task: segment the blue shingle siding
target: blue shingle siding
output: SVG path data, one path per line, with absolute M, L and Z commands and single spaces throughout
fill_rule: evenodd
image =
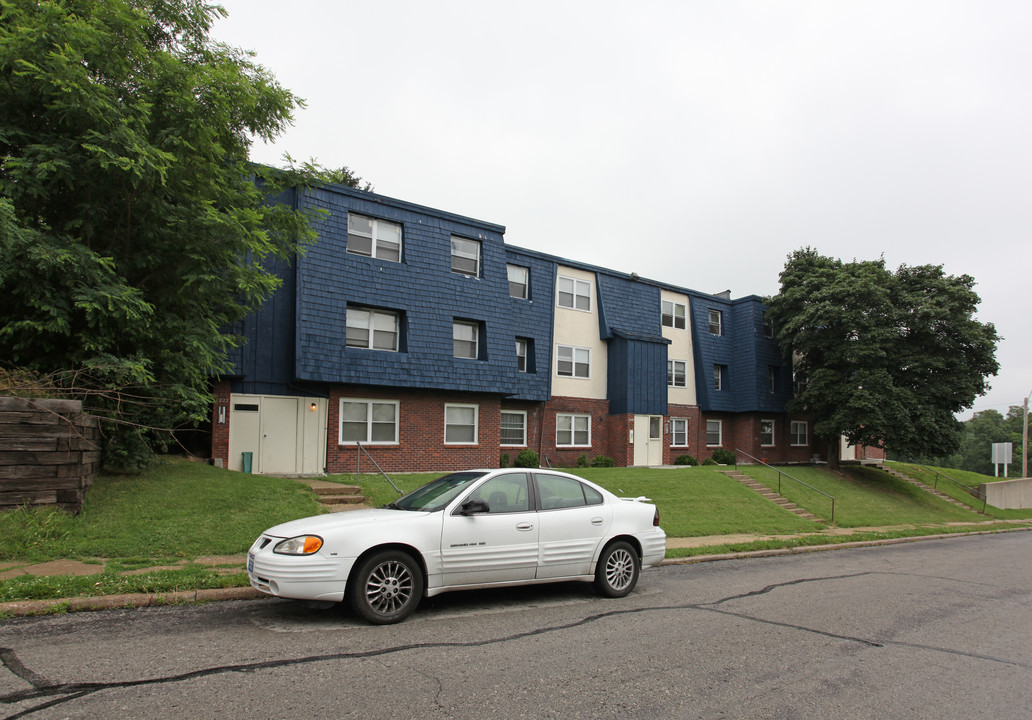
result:
M 698 403 L 703 412 L 783 412 L 790 395 L 790 383 L 784 380 L 785 373 L 777 343 L 764 336 L 764 306 L 760 297 L 750 296 L 732 301 L 720 297 L 690 292 L 690 304 Z M 719 337 L 709 332 L 709 309 L 722 311 L 723 333 Z M 713 381 L 715 364 L 727 367 L 723 389 L 716 392 Z M 776 367 L 779 379 L 776 394 L 769 393 L 769 367 Z
M 527 360 L 535 372 L 515 373 L 515 390 L 514 399 L 543 402 L 550 398 L 551 386 L 551 360 L 556 270 L 557 266 L 555 262 L 517 248 L 506 247 L 506 263 L 529 268 L 529 295 L 527 299 L 509 298 L 513 346 L 517 337 L 526 338 L 532 341 L 534 357 Z
M 502 235 L 504 228 L 357 191 L 331 187 L 307 192 L 301 199 L 301 206 L 325 209 L 330 216 L 316 224 L 319 240 L 298 263 L 296 373 L 299 380 L 509 394 L 516 392 L 516 359 Z M 346 313 L 349 304 L 398 311 L 403 321 L 404 345 L 399 353 L 345 347 Z M 393 262 L 346 253 L 348 211 L 401 224 L 403 240 L 402 262 Z M 477 278 L 451 272 L 451 238 L 452 234 L 481 242 L 481 268 Z M 454 320 L 474 321 L 481 326 L 483 352 L 478 360 L 453 358 L 452 327 Z
M 663 415 L 667 414 L 667 396 L 666 369 L 668 341 L 661 337 L 630 336 L 616 330 L 608 343 L 608 396 L 611 414 L 642 414 Z

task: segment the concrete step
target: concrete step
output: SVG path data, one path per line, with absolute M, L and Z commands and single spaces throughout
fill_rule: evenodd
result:
M 363 503 L 367 500 L 364 496 L 352 494 L 346 495 L 319 495 L 319 502 L 326 505 L 354 505 Z
M 357 486 L 345 485 L 333 483 L 328 483 L 317 486 L 313 485 L 313 489 L 316 494 L 321 497 L 334 496 L 352 496 L 361 494 L 361 488 Z

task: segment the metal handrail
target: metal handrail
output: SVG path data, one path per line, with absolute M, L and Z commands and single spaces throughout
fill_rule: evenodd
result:
M 361 457 L 363 453 L 373 464 L 379 472 L 391 485 L 400 496 L 404 494 L 402 490 L 398 488 L 385 472 L 380 467 L 375 460 L 362 445 L 360 442 L 355 442 L 360 452 L 357 454 L 357 467 L 356 480 L 361 476 Z
M 987 495 L 972 487 L 955 480 L 933 468 L 925 466 L 917 462 L 909 461 L 909 464 L 914 465 L 934 474 L 936 479 L 933 482 L 933 489 L 937 489 L 938 478 L 940 477 L 956 485 L 975 498 L 983 500 L 983 506 L 982 510 L 983 514 L 987 505 Z
M 737 470 L 738 461 L 736 457 L 740 454 L 752 460 L 758 464 L 771 469 L 778 473 L 778 493 L 781 494 L 781 476 L 783 475 L 812 490 L 830 499 L 831 501 L 831 516 L 829 522 L 834 522 L 835 508 L 835 497 L 832 495 L 816 488 L 784 471 L 765 462 L 741 450 L 736 449 L 735 460 L 735 469 Z

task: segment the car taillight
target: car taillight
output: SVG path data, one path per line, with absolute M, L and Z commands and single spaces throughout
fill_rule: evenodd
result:
M 655 511 L 653 521 L 653 526 L 658 527 L 660 524 L 660 518 L 658 508 L 656 508 Z

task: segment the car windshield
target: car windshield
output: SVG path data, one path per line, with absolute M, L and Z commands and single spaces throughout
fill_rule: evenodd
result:
M 472 482 L 484 476 L 485 472 L 458 472 L 439 478 L 391 503 L 387 507 L 395 509 L 430 512 L 438 510 L 444 507 Z

